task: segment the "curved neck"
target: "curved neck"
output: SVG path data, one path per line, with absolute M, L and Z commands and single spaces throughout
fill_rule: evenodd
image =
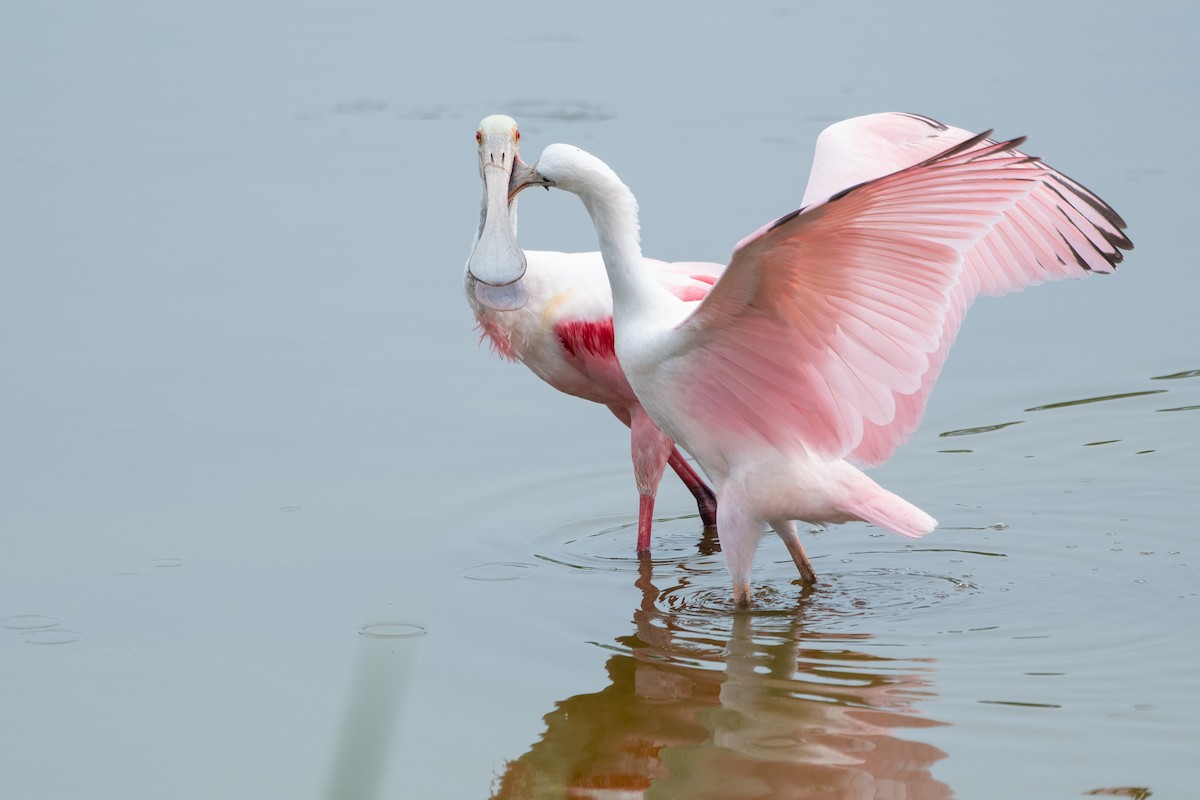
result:
M 597 232 L 600 249 L 611 287 L 614 304 L 614 318 L 618 327 L 623 324 L 622 320 L 633 320 L 645 313 L 666 303 L 677 305 L 677 299 L 654 279 L 652 272 L 645 268 L 639 241 L 639 225 L 637 203 L 631 191 L 614 176 L 598 176 L 579 195 L 588 211 Z

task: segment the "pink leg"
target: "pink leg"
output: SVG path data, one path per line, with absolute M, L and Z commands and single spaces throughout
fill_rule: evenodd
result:
M 803 583 L 809 585 L 817 583 L 817 577 L 814 569 L 804 550 L 794 521 L 786 520 L 775 520 L 770 522 L 771 526 L 784 542 L 799 572 Z
M 649 418 L 639 406 L 631 410 L 631 446 L 635 478 L 640 497 L 639 504 L 637 553 L 647 553 L 650 549 L 651 532 L 656 492 L 674 444 Z
M 654 494 L 641 494 L 639 498 L 639 509 L 637 543 L 637 555 L 648 555 L 650 550 L 651 532 L 655 499 Z
M 677 449 L 673 445 L 668 463 L 695 497 L 700 517 L 705 530 L 715 530 L 717 501 L 714 493 Z

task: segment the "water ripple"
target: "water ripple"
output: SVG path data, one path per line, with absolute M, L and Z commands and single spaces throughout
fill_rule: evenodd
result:
M 359 635 L 372 638 L 385 638 L 389 639 L 400 638 L 413 638 L 425 636 L 428 632 L 427 628 L 421 625 L 401 622 L 380 622 L 360 626 L 355 630 Z
M 472 580 L 488 582 L 498 582 L 518 580 L 533 577 L 538 569 L 538 565 L 519 562 L 488 562 L 469 567 L 461 573 L 462 577 Z
M 1171 374 L 1151 377 L 1152 380 L 1168 380 L 1183 379 L 1195 377 L 1200 377 L 1200 370 L 1189 370 Z
M 869 567 L 857 569 L 823 570 L 816 586 L 806 586 L 798 580 L 756 580 L 753 584 L 751 609 L 739 609 L 735 604 L 732 589 L 723 570 L 709 576 L 716 580 L 695 579 L 687 576 L 660 593 L 658 603 L 662 610 L 708 620 L 736 613 L 745 613 L 758 617 L 775 615 L 790 617 L 802 610 L 806 620 L 829 620 L 861 616 L 864 610 L 870 609 L 872 622 L 906 616 L 912 612 L 980 592 L 980 587 L 967 576 L 958 576 L 939 571 L 892 567 Z M 778 565 L 790 569 L 790 563 Z
M 52 628 L 50 629 L 28 631 L 23 634 L 24 639 L 28 644 L 51 645 L 70 644 L 78 641 L 83 637 L 80 633 L 63 629 Z
M 1046 404 L 1024 409 L 1027 412 L 1041 411 L 1089 404 L 1166 393 L 1166 389 L 1156 389 L 1122 393 L 1065 401 Z
M 1023 421 L 1019 420 L 990 425 L 947 431 L 939 434 L 939 437 L 950 437 L 972 435 L 996 431 L 1015 425 L 1023 424 Z
M 1082 793 L 1087 796 L 1099 796 L 1129 798 L 1132 800 L 1147 800 L 1153 794 L 1149 788 L 1143 787 L 1112 787 L 1108 788 L 1099 788 Z
M 648 582 L 652 573 L 663 590 L 654 594 L 658 610 L 680 618 L 682 627 L 703 634 L 719 633 L 724 619 L 734 614 L 793 617 L 800 609 L 808 620 L 858 618 L 869 608 L 873 620 L 907 617 L 929 607 L 955 601 L 982 591 L 969 572 L 978 559 L 1003 557 L 1003 553 L 951 548 L 851 551 L 838 560 L 818 551 L 810 554 L 820 577 L 815 587 L 801 584 L 790 559 L 778 556 L 782 546 L 767 532 L 752 577 L 752 608 L 740 610 L 735 603 L 728 573 L 715 534 L 702 532 L 698 518 L 693 515 L 656 520 L 651 556 L 639 558 L 635 553 L 636 521 L 626 515 L 583 518 L 547 528 L 536 535 L 534 558 L 569 570 L 635 575 Z M 894 565 L 897 555 L 905 556 L 903 566 Z
M 636 522 L 624 514 L 576 519 L 546 529 L 536 534 L 535 557 L 542 561 L 573 569 L 610 571 L 636 573 L 642 560 L 636 554 Z M 679 564 L 708 557 L 720 551 L 714 533 L 704 534 L 697 514 L 677 517 L 656 519 L 654 525 L 651 563 L 660 565 Z
M 25 615 L 18 615 L 0 618 L 0 627 L 15 630 L 27 631 L 51 628 L 61 623 L 59 620 L 48 616 L 29 614 Z

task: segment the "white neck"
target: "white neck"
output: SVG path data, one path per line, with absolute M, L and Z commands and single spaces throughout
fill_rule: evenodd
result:
M 578 180 L 572 181 L 569 189 L 578 195 L 587 209 L 597 232 L 601 252 L 613 294 L 615 323 L 619 332 L 622 327 L 662 321 L 668 305 L 671 312 L 668 318 L 673 319 L 682 305 L 678 299 L 658 283 L 644 264 L 639 242 L 639 227 L 637 203 L 632 193 L 607 166 L 593 157 L 580 153 L 591 161 L 579 164 Z

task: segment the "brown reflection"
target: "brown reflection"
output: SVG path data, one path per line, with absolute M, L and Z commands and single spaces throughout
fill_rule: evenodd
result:
M 763 615 L 750 613 L 666 611 L 646 561 L 637 582 L 643 598 L 633 617 L 637 631 L 618 640 L 617 653 L 606 664 L 610 684 L 599 692 L 569 697 L 545 717 L 546 731 L 527 753 L 507 764 L 492 797 L 498 800 L 541 798 L 737 800 L 743 798 L 830 800 L 938 799 L 952 797 L 949 787 L 933 778 L 929 769 L 946 754 L 930 745 L 897 737 L 895 729 L 941 725 L 920 715 L 913 705 L 928 694 L 927 661 L 893 659 L 856 650 L 851 646 L 872 638 L 867 634 L 821 633 L 805 622 L 807 599 L 793 611 Z

